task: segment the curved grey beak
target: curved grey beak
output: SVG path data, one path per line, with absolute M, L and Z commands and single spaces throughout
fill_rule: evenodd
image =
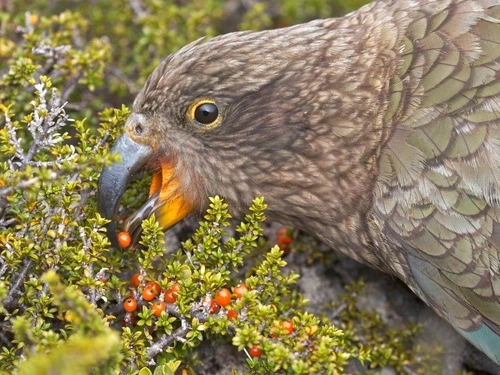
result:
M 139 144 L 130 139 L 125 133 L 117 141 L 111 151 L 113 154 L 118 153 L 121 157 L 121 161 L 104 168 L 100 176 L 98 183 L 97 205 L 99 213 L 104 217 L 111 220 L 107 227 L 109 239 L 115 247 L 120 249 L 117 236 L 117 217 L 119 204 L 122 196 L 127 186 L 135 175 L 147 162 L 151 158 L 153 151 L 151 147 Z

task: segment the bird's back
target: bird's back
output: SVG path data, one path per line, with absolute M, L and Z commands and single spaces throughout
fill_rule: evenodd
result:
M 405 26 L 399 69 L 391 83 L 392 95 L 384 121 L 392 126 L 393 132 L 380 156 L 373 217 L 382 234 L 378 239 L 385 252 L 386 262 L 395 274 L 399 275 L 414 291 L 451 323 L 466 337 L 500 364 L 500 1 L 449 1 L 416 1 L 409 24 Z

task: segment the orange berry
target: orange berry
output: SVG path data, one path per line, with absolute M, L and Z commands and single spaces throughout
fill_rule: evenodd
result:
M 233 310 L 228 310 L 227 315 L 229 319 L 236 319 L 238 318 L 238 314 Z
M 166 290 L 164 294 L 164 301 L 171 304 L 176 302 L 177 298 L 177 293 L 174 292 L 172 288 L 170 288 Z
M 155 281 L 148 281 L 146 285 L 146 288 L 152 288 L 156 293 L 158 296 L 161 292 L 161 287 L 159 283 Z
M 248 287 L 243 283 L 241 283 L 239 284 L 233 288 L 233 293 L 239 300 L 247 291 L 248 293 Z
M 164 296 L 164 301 L 168 303 L 175 303 L 178 297 L 178 293 L 180 290 L 180 286 L 176 281 L 172 286 L 165 291 Z
M 128 297 L 123 303 L 123 307 L 125 311 L 130 312 L 132 312 L 136 310 L 137 308 L 137 301 L 132 297 Z
M 160 301 L 155 301 L 152 305 L 152 307 L 151 308 L 155 316 L 160 316 L 164 310 L 165 311 L 166 311 L 166 307 L 164 303 Z
M 131 243 L 131 238 L 129 233 L 124 231 L 118 234 L 118 239 L 119 245 L 123 248 L 124 248 L 128 247 Z
M 288 321 L 283 321 L 280 323 L 280 327 L 284 330 L 284 333 L 288 335 L 294 332 L 294 326 L 292 321 Z M 270 337 L 275 338 L 279 337 L 278 336 L 278 332 L 281 330 L 276 326 L 272 326 L 270 330 Z
M 294 330 L 294 326 L 292 321 L 282 321 L 280 324 L 282 328 L 286 331 L 287 334 L 289 334 L 293 333 Z
M 153 300 L 156 296 L 157 295 L 155 290 L 153 288 L 149 287 L 148 287 L 144 289 L 142 293 L 142 296 L 145 301 L 149 301 Z
M 175 282 L 170 288 L 176 293 L 177 293 L 180 291 L 180 287 L 181 288 L 179 283 L 177 282 Z
M 216 294 L 216 298 L 215 299 L 218 304 L 223 307 L 228 305 L 231 301 L 231 293 L 227 288 L 223 288 Z
M 137 288 L 141 283 L 142 277 L 140 273 L 138 272 L 137 271 L 131 278 L 130 282 L 132 286 Z

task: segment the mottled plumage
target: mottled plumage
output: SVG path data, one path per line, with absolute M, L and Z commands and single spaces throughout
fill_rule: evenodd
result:
M 127 161 L 104 170 L 100 183 L 100 208 L 104 215 L 112 218 L 129 177 L 146 163 L 154 172 L 150 201 L 129 222 L 131 231 L 148 213 L 155 212 L 168 227 L 190 212 L 205 209 L 208 196 L 221 194 L 239 216 L 255 196 L 266 197 L 269 218 L 303 229 L 352 258 L 399 277 L 430 306 L 487 355 L 500 365 L 500 1 L 488 0 L 380 0 L 339 19 L 319 20 L 288 28 L 259 32 L 242 32 L 194 42 L 168 58 L 152 74 L 136 100 L 122 139 L 115 148 Z M 218 106 L 218 120 L 205 125 L 195 119 L 193 112 L 204 100 Z M 174 215 L 165 206 L 176 201 Z

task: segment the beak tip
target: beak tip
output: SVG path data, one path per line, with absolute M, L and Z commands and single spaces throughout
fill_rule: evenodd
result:
M 120 250 L 122 249 L 118 241 L 117 228 L 116 222 L 112 220 L 107 226 L 107 235 L 110 240 L 113 247 Z
M 118 139 L 111 152 L 118 154 L 122 157 L 122 160 L 104 168 L 100 176 L 98 183 L 97 205 L 99 211 L 103 217 L 112 220 L 107 226 L 108 236 L 113 246 L 118 249 L 122 249 L 118 241 L 116 220 L 118 211 L 119 203 L 124 191 L 134 175 L 143 167 L 151 156 L 153 152 L 152 148 L 148 146 L 136 143 L 125 134 Z

